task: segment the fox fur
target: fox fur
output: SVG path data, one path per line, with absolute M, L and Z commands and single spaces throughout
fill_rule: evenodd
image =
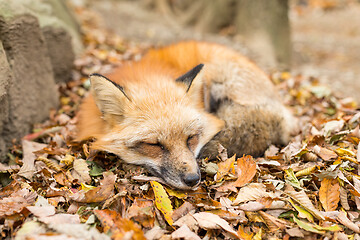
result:
M 262 154 L 270 144 L 286 144 L 295 127 L 295 120 L 280 100 L 273 85 L 265 73 L 245 57 L 224 46 L 206 42 L 186 41 L 158 49 L 152 49 L 138 62 L 130 62 L 118 68 L 106 77 L 96 74 L 90 76 L 92 94 L 86 98 L 80 108 L 78 126 L 78 140 L 94 138 L 93 148 L 114 153 L 127 163 L 144 165 L 155 175 L 160 177 L 172 187 L 187 189 L 195 187 L 200 182 L 200 173 L 196 157 L 216 157 L 219 143 L 225 147 L 230 155 L 235 153 L 239 156 L 246 154 L 257 156 Z

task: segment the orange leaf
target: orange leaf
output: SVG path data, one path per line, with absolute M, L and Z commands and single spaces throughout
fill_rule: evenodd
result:
M 252 238 L 254 234 L 250 232 L 250 230 L 246 228 L 244 228 L 240 225 L 238 229 L 238 234 L 240 238 L 240 239 L 249 240 L 254 239 Z
M 229 174 L 229 173 L 234 174 L 235 174 L 235 170 L 234 165 L 236 155 L 235 157 L 235 155 L 226 160 L 219 163 L 218 164 L 218 169 L 217 173 L 215 177 L 215 181 L 221 181 L 224 177 L 225 176 Z
M 99 219 L 104 230 L 107 234 L 111 233 L 111 238 L 116 240 L 120 240 L 126 238 L 124 237 L 132 236 L 131 239 L 134 239 L 145 240 L 144 234 L 140 228 L 133 222 L 130 220 L 122 218 L 116 211 L 106 209 L 104 210 L 94 210 L 94 213 L 98 219 Z
M 340 187 L 339 183 L 336 179 L 332 179 L 324 178 L 321 183 L 321 186 L 319 192 L 319 198 L 325 211 L 335 211 L 338 205 L 338 203 L 340 199 Z
M 238 178 L 235 182 L 234 185 L 237 187 L 241 187 L 248 183 L 252 180 L 256 173 L 256 163 L 252 157 L 253 156 L 248 155 L 247 156 L 243 156 L 242 158 L 237 159 L 237 164 Z

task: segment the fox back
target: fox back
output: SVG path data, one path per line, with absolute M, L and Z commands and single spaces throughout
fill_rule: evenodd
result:
M 84 101 L 80 109 L 78 127 L 78 141 L 91 137 L 97 139 L 91 147 L 114 153 L 127 163 L 143 165 L 156 175 L 162 178 L 171 186 L 186 189 L 196 186 L 200 180 L 200 173 L 196 157 L 216 157 L 219 142 L 231 153 L 261 155 L 270 144 L 284 144 L 288 141 L 290 133 L 294 128 L 294 121 L 292 116 L 280 101 L 271 82 L 263 72 L 246 58 L 223 46 L 209 43 L 191 41 L 183 42 L 159 49 L 150 50 L 141 61 L 128 63 L 116 70 L 106 77 L 96 74 L 90 76 L 92 94 Z

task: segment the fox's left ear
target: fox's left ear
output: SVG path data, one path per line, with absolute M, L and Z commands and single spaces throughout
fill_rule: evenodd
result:
M 205 64 L 200 64 L 198 65 L 183 75 L 176 79 L 176 82 L 181 82 L 185 84 L 186 84 L 187 88 L 186 92 L 188 92 L 191 86 L 194 79 L 199 73 L 203 67 L 204 65 Z
M 124 90 L 121 86 L 107 78 L 99 74 L 90 74 L 91 92 L 93 95 L 96 104 L 99 109 L 102 113 L 105 120 L 110 121 L 118 120 L 123 117 L 123 108 L 127 102 L 131 102 L 129 98 L 126 94 Z

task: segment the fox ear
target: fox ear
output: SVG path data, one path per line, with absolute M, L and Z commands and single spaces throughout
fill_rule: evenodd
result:
M 93 94 L 95 102 L 97 106 L 102 113 L 105 120 L 109 120 L 109 117 L 113 117 L 110 119 L 116 119 L 123 116 L 123 107 L 126 101 L 130 101 L 123 88 L 123 87 L 103 76 L 95 73 L 90 75 L 91 89 L 91 93 Z
M 176 79 L 176 82 L 181 82 L 185 84 L 186 84 L 187 88 L 186 92 L 188 92 L 191 86 L 194 79 L 198 74 L 201 70 L 203 68 L 204 64 L 200 64 L 198 65 L 183 75 Z

